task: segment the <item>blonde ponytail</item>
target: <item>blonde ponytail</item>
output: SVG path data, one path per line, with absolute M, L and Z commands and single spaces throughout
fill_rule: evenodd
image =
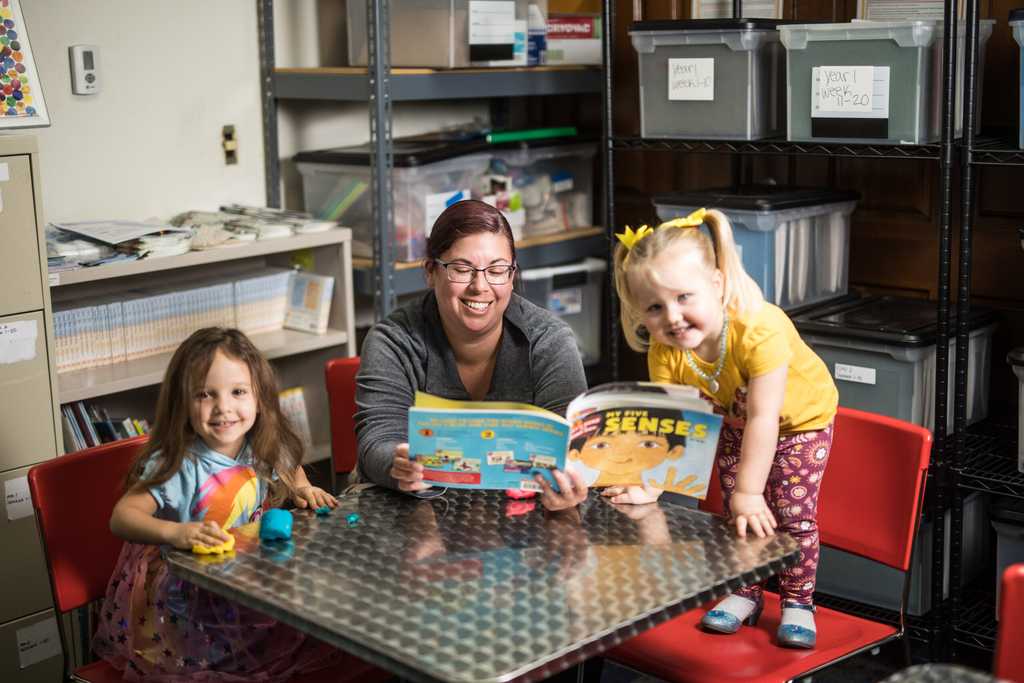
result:
M 703 219 L 711 234 L 716 260 L 715 266 L 722 272 L 724 279 L 724 300 L 726 308 L 733 314 L 740 314 L 754 312 L 761 308 L 765 301 L 762 290 L 744 269 L 740 255 L 736 246 L 732 228 L 728 218 L 719 210 L 708 210 Z

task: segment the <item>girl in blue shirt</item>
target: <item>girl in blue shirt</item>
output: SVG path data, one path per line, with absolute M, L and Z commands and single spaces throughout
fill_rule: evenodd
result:
M 107 590 L 92 648 L 125 674 L 125 680 L 196 681 L 279 681 L 335 662 L 332 649 L 270 618 L 238 606 L 170 575 L 160 555 L 160 545 L 190 550 L 195 545 L 216 546 L 228 540 L 228 529 L 235 529 L 237 539 L 254 538 L 262 511 L 290 499 L 298 507 L 336 506 L 335 497 L 310 484 L 301 466 L 304 445 L 281 411 L 277 397 L 277 383 L 272 368 L 246 336 L 236 329 L 206 328 L 194 332 L 173 354 L 160 390 L 153 433 L 126 481 L 126 491 L 111 514 L 111 531 L 126 540 Z

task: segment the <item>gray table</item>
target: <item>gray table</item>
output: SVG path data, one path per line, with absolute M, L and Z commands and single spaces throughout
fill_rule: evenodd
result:
M 882 683 L 998 683 L 996 679 L 989 673 L 948 664 L 934 663 L 911 666 L 885 679 Z
M 202 587 L 274 617 L 313 636 L 407 678 L 419 681 L 535 681 L 600 653 L 645 630 L 743 585 L 764 579 L 796 561 L 799 548 L 789 535 L 741 539 L 719 518 L 667 503 L 644 506 L 614 506 L 593 494 L 578 510 L 548 513 L 535 501 L 513 501 L 500 492 L 448 490 L 445 496 L 428 502 L 377 488 L 346 497 L 327 518 L 296 510 L 292 540 L 258 544 L 254 528 L 236 530 L 236 551 L 231 557 L 210 559 L 175 550 L 167 555 L 172 572 Z M 361 517 L 353 526 L 346 519 L 353 511 Z

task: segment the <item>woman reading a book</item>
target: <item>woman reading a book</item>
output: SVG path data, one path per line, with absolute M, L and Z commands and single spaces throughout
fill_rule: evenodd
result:
M 582 363 L 572 331 L 563 320 L 512 292 L 516 265 L 514 240 L 511 228 L 499 210 L 483 202 L 468 199 L 448 207 L 436 220 L 427 241 L 424 268 L 429 289 L 423 296 L 398 309 L 371 329 L 364 342 L 356 392 L 357 476 L 383 486 L 418 494 L 431 487 L 422 479 L 422 465 L 408 460 L 408 413 L 418 390 L 453 400 L 486 400 L 530 403 L 564 415 L 568 402 L 587 388 Z M 555 471 L 559 492 L 544 483 L 541 501 L 549 510 L 570 507 L 585 499 L 587 487 L 578 475 Z

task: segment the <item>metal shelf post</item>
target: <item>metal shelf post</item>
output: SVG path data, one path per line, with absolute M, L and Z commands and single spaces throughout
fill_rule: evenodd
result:
M 389 0 L 366 0 L 368 23 L 368 68 L 370 91 L 369 121 L 370 127 L 372 214 L 373 230 L 373 250 L 375 266 L 375 309 L 378 320 L 385 318 L 396 306 L 394 283 L 394 252 L 392 178 L 392 105 L 390 89 L 390 27 Z

